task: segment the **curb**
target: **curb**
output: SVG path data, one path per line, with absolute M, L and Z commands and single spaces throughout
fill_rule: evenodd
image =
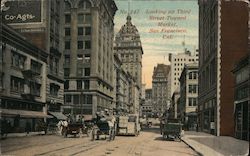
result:
M 185 141 L 186 140 L 181 139 L 184 143 L 194 151 L 200 156 L 205 156 L 203 154 L 199 152 L 192 146 Z
M 7 137 L 1 137 L 1 141 L 2 140 L 10 138 L 20 138 L 25 137 L 38 136 L 49 135 L 53 135 L 55 134 L 48 132 L 50 133 L 44 134 L 44 132 L 30 132 L 29 134 L 25 133 L 8 133 Z

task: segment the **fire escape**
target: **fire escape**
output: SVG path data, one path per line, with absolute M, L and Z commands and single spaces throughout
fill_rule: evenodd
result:
M 29 86 L 25 88 L 28 88 L 23 91 L 25 92 L 21 94 L 22 97 L 27 100 L 31 100 L 34 101 L 36 96 L 41 96 L 36 94 L 36 92 L 41 88 L 38 88 L 37 84 L 39 84 L 38 81 L 38 77 L 40 74 L 40 73 L 34 70 L 30 69 L 25 69 L 27 70 L 23 70 L 22 73 L 24 77 L 25 81 L 25 85 Z

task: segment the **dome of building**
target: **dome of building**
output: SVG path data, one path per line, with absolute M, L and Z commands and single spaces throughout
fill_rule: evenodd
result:
M 132 19 L 130 15 L 128 15 L 126 19 L 127 19 L 126 25 L 125 23 L 121 28 L 119 32 L 119 36 L 120 34 L 121 36 L 124 35 L 139 35 L 138 31 L 135 25 L 133 25 L 131 21 L 132 21 Z

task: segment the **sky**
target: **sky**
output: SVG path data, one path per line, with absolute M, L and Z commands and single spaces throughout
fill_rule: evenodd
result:
M 196 0 L 128 0 L 115 0 L 118 10 L 115 15 L 115 34 L 120 30 L 121 26 L 126 23 L 126 18 L 129 11 L 132 18 L 132 22 L 137 28 L 139 32 L 141 38 L 142 46 L 144 53 L 142 57 L 142 82 L 146 84 L 146 88 L 152 88 L 152 80 L 153 68 L 159 63 L 170 64 L 168 60 L 168 53 L 180 53 L 184 51 L 184 48 L 186 48 L 192 52 L 198 48 L 198 4 Z

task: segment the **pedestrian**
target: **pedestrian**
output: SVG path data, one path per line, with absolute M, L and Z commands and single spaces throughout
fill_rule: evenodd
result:
M 4 118 L 5 119 L 1 120 L 1 137 L 3 138 L 7 136 L 7 120 Z
M 31 130 L 31 126 L 30 122 L 26 121 L 25 131 L 27 134 L 28 135 Z
M 84 115 L 82 115 L 81 122 L 84 126 L 85 124 Z

